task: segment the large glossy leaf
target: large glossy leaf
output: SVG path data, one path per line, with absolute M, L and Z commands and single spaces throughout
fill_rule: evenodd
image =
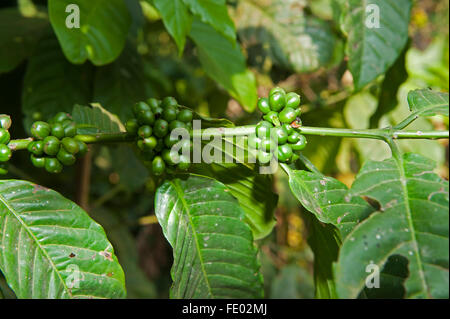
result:
M 399 255 L 407 259 L 409 275 L 405 282 L 405 298 L 448 298 L 449 234 L 449 194 L 448 181 L 443 180 L 433 172 L 434 165 L 430 160 L 415 154 L 406 154 L 400 160 L 389 159 L 382 162 L 369 162 L 364 165 L 351 189 L 350 196 L 366 196 L 378 202 L 381 208 L 356 227 L 347 237 L 342 246 L 336 270 L 337 290 L 341 298 L 356 298 L 364 286 L 367 275 L 366 267 L 372 263 L 382 268 L 391 256 Z
M 69 60 L 73 63 L 80 64 L 89 59 L 94 65 L 103 65 L 111 62 L 119 56 L 125 45 L 126 39 L 131 23 L 130 14 L 124 0 L 98 0 L 94 1 L 86 0 L 49 0 L 48 4 L 50 20 L 61 45 L 64 53 Z M 70 19 L 70 14 L 75 14 L 75 11 L 66 12 L 66 8 L 71 8 L 70 5 L 76 5 L 79 9 L 79 15 L 80 27 L 69 28 L 66 24 L 66 19 Z
M 43 31 L 48 24 L 48 20 L 44 18 L 28 18 L 21 15 L 17 9 L 8 9 L 10 8 L 0 10 L 0 73 L 7 72 L 12 70 L 31 54 Z
M 277 65 L 299 72 L 305 72 L 312 71 L 331 62 L 336 38 L 330 26 L 325 22 L 305 14 L 301 6 L 296 0 L 281 0 L 267 1 L 245 0 L 239 2 L 237 17 L 238 33 L 246 46 L 261 46 L 267 49 L 269 54 Z
M 420 116 L 433 116 L 439 114 L 447 116 L 449 115 L 449 93 L 437 92 L 427 89 L 420 89 L 409 92 L 408 97 L 408 102 L 411 110 L 415 115 Z
M 158 189 L 155 200 L 155 211 L 165 236 L 173 248 L 174 263 L 171 272 L 173 283 L 171 290 L 171 298 L 262 298 L 262 281 L 256 256 L 256 251 L 250 229 L 244 221 L 244 213 L 235 198 L 231 196 L 228 189 L 221 183 L 209 178 L 192 175 L 165 181 Z
M 124 275 L 112 248 L 101 226 L 96 223 L 79 207 L 56 192 L 41 186 L 24 181 L 10 180 L 1 180 L 0 185 L 0 267 L 9 284 L 19 298 L 119 298 L 125 296 Z
M 232 43 L 221 35 L 210 26 L 201 22 L 197 19 L 194 19 L 190 35 L 197 46 L 199 59 L 202 64 L 205 71 L 209 76 L 225 88 L 229 93 L 233 97 L 250 113 L 255 109 L 257 100 L 256 82 L 252 72 L 246 69 L 245 59 L 239 46 Z
M 217 31 L 230 40 L 234 42 L 236 37 L 235 27 L 233 22 L 229 16 L 227 11 L 226 0 L 183 0 L 189 7 L 191 11 L 195 14 L 205 23 L 210 25 Z
M 165 26 L 167 30 L 171 35 L 174 39 L 179 49 L 180 54 L 183 50 L 185 45 L 187 35 L 188 35 L 190 30 L 192 21 L 192 17 L 188 10 L 188 9 L 183 0 L 175 0 L 171 1 L 161 0 L 154 0 L 154 4 L 160 13 L 162 17 Z
M 408 40 L 408 28 L 412 4 L 412 0 L 350 0 L 343 3 L 344 24 L 343 27 L 348 36 L 346 51 L 349 58 L 349 68 L 352 73 L 354 81 L 355 89 L 359 90 L 378 76 L 384 73 L 397 59 Z
M 117 117 L 117 116 L 111 113 L 106 110 L 99 104 L 93 103 L 91 107 L 79 105 L 75 105 L 71 113 L 73 118 L 77 125 L 77 130 L 79 134 L 87 134 L 104 133 L 108 134 L 124 132 L 126 131 L 125 127 Z
M 35 112 L 40 113 L 42 119 L 48 119 L 56 113 L 61 111 L 70 112 L 75 104 L 89 104 L 91 96 L 91 70 L 88 65 L 78 66 L 73 65 L 67 61 L 62 52 L 56 38 L 50 29 L 40 41 L 36 49 L 36 53 L 30 58 L 25 75 L 22 94 L 22 110 L 29 122 Z

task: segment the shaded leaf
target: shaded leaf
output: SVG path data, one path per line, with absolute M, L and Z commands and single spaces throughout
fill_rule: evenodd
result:
M 131 23 L 130 15 L 127 6 L 123 0 L 98 0 L 94 1 L 86 0 L 49 0 L 48 5 L 50 20 L 66 57 L 73 63 L 78 64 L 84 63 L 86 60 L 90 60 L 94 65 L 103 65 L 111 62 L 119 56 L 124 47 Z M 79 10 L 79 15 L 80 27 L 69 28 L 66 24 L 66 20 L 71 20 L 71 14 L 75 14 L 74 10 L 66 13 L 66 9 L 72 4 L 78 6 Z
M 250 229 L 244 221 L 244 213 L 236 199 L 231 196 L 227 188 L 222 184 L 212 179 L 198 176 L 192 175 L 181 178 L 167 180 L 158 188 L 155 199 L 155 211 L 165 236 L 173 248 L 174 263 L 171 272 L 173 283 L 171 290 L 171 298 L 261 298 L 263 292 L 262 279 L 258 271 L 259 267 L 256 256 L 256 251 Z
M 123 272 L 101 226 L 95 223 L 81 208 L 54 191 L 25 181 L 9 180 L 0 180 L 0 267 L 9 284 L 19 298 L 118 298 L 126 296 Z
M 449 116 L 449 94 L 447 93 L 435 92 L 431 90 L 427 89 L 418 89 L 420 90 L 415 90 L 408 93 L 408 102 L 410 109 L 415 115 L 422 116 L 433 116 L 439 114 Z
M 77 129 L 79 134 L 111 133 L 125 132 L 126 130 L 124 126 L 117 117 L 116 115 L 112 114 L 106 110 L 98 103 L 93 103 L 91 107 L 87 106 L 75 105 L 72 111 L 72 115 L 73 119 L 77 124 Z

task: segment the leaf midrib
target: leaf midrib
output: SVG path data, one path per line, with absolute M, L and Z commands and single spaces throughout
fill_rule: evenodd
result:
M 66 285 L 58 270 L 56 266 L 51 259 L 47 252 L 40 244 L 38 240 L 33 233 L 29 228 L 24 222 L 21 217 L 16 214 L 14 210 L 8 203 L 5 198 L 1 195 L 0 196 L 0 202 L 4 204 L 7 209 L 16 219 L 23 227 L 28 233 L 35 243 L 36 245 L 47 259 L 54 272 L 56 273 L 62 284 L 64 289 L 69 296 L 73 297 L 70 291 Z
M 184 195 L 184 193 L 180 186 L 177 180 L 171 182 L 183 206 L 189 221 L 189 226 L 191 229 L 198 255 L 200 262 L 201 269 L 205 279 L 208 289 L 209 295 L 214 296 L 211 286 L 209 282 L 208 277 L 204 268 L 204 263 L 203 258 L 199 244 L 197 234 L 191 218 L 189 206 L 185 200 Z

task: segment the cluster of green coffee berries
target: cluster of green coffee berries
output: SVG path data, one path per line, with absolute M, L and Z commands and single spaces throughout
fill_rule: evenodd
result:
M 12 153 L 11 149 L 7 145 L 10 140 L 10 136 L 9 129 L 11 125 L 11 118 L 7 115 L 1 114 L 0 117 L 0 175 L 3 175 L 7 173 L 7 163 L 11 157 Z
M 304 149 L 307 143 L 306 138 L 297 131 L 297 128 L 301 126 L 300 113 L 301 113 L 300 104 L 300 96 L 294 92 L 286 93 L 283 89 L 276 87 L 271 90 L 268 98 L 260 98 L 258 102 L 258 108 L 263 114 L 263 120 L 257 124 L 255 134 L 249 136 L 248 142 L 250 147 L 258 150 L 257 159 L 262 164 L 266 164 L 270 162 L 274 155 L 279 162 L 288 163 L 296 161 L 299 157 L 298 152 Z
M 182 145 L 178 152 L 170 150 L 181 139 L 172 137 L 171 133 L 174 129 L 181 128 L 191 131 L 192 127 L 193 113 L 188 109 L 180 107 L 176 99 L 172 97 L 166 97 L 162 101 L 154 98 L 147 99 L 147 102 L 140 102 L 136 103 L 133 109 L 134 117 L 126 122 L 126 128 L 129 133 L 138 135 L 137 145 L 145 161 L 151 164 L 153 174 L 158 176 L 163 174 L 165 171 L 186 170 L 190 167 L 190 158 L 182 154 L 182 150 L 187 148 L 191 149 L 192 145 L 190 139 L 181 141 L 189 145 Z
M 40 168 L 44 168 L 50 173 L 60 173 L 64 166 L 70 166 L 74 164 L 77 158 L 85 155 L 88 150 L 87 146 L 84 142 L 73 139 L 77 133 L 76 125 L 69 113 L 60 112 L 53 117 L 48 123 L 41 121 L 34 122 L 31 128 L 31 133 L 34 139 L 28 146 L 28 150 L 31 154 L 30 156 L 32 164 L 36 167 Z

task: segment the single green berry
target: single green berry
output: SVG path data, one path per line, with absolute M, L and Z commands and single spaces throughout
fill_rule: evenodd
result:
M 178 128 L 182 128 L 186 130 L 187 130 L 187 127 L 185 123 L 179 120 L 175 120 L 169 123 L 169 131 L 172 131 Z
M 169 150 L 170 149 L 164 149 L 161 155 L 166 164 L 173 165 L 171 166 L 178 164 L 180 159 L 180 155 L 177 152 Z
M 141 125 L 153 125 L 155 121 L 155 117 L 152 111 L 150 110 L 146 110 L 148 111 L 141 112 L 137 117 L 138 123 Z
M 74 164 L 76 161 L 76 157 L 72 154 L 67 151 L 63 148 L 60 148 L 60 149 L 56 157 L 62 164 L 66 166 L 70 166 Z
M 276 92 L 269 96 L 269 102 L 271 110 L 274 111 L 278 112 L 284 108 L 286 104 L 286 95 L 281 92 Z
M 77 132 L 77 128 L 75 122 L 71 122 L 64 125 L 63 124 L 64 130 L 64 136 L 67 137 L 72 137 L 76 136 Z
M 8 167 L 7 163 L 0 163 L 0 175 L 6 175 L 8 172 Z
M 60 143 L 59 139 L 53 136 L 49 136 L 44 139 L 44 151 L 47 155 L 54 156 L 59 152 L 60 147 Z
M 152 168 L 154 175 L 156 175 L 158 176 L 163 174 L 165 170 L 165 163 L 163 159 L 159 156 L 157 156 L 153 159 L 152 164 Z
M 29 152 L 36 156 L 42 156 L 44 153 L 44 142 L 42 141 L 34 141 L 30 143 L 29 143 L 27 148 Z
M 280 124 L 280 121 L 278 117 L 278 112 L 274 111 L 270 111 L 270 112 L 264 115 L 263 118 L 264 120 L 269 122 L 277 126 L 281 125 Z
M 193 118 L 193 112 L 187 109 L 181 109 L 177 116 L 177 120 L 181 121 L 182 122 L 187 123 L 192 122 Z
M 288 123 L 283 124 L 282 126 L 286 131 L 288 135 L 290 135 L 294 133 L 295 131 L 293 127 Z
M 12 156 L 12 152 L 10 148 L 6 145 L 4 144 L 0 144 L 0 162 L 5 162 L 9 161 L 9 160 Z
M 266 152 L 262 150 L 259 150 L 258 153 L 257 157 L 259 162 L 262 164 L 266 164 L 270 162 L 272 158 L 273 155 L 269 152 Z
M 271 130 L 271 139 L 272 139 L 279 145 L 285 144 L 287 142 L 288 136 L 288 135 L 285 128 L 281 127 L 276 127 L 272 129 Z
M 157 144 L 157 139 L 153 136 L 149 136 L 151 137 L 148 137 L 138 141 L 138 147 L 143 151 L 149 151 L 155 149 L 155 148 Z
M 270 129 L 273 128 L 273 124 L 267 121 L 262 121 L 258 123 L 256 127 L 256 136 L 260 138 L 266 138 L 270 137 Z
M 150 106 L 143 102 L 137 102 L 133 107 L 133 112 L 136 118 L 140 118 L 139 117 L 140 114 L 151 110 Z
M 293 150 L 296 151 L 300 151 L 304 149 L 306 147 L 307 141 L 304 135 L 300 135 L 300 138 L 298 142 L 294 144 L 290 144 Z
M 167 106 L 167 107 L 163 109 L 162 118 L 167 121 L 170 122 L 176 120 L 177 116 L 177 112 L 178 112 L 177 108 L 171 106 Z
M 301 100 L 300 96 L 296 93 L 295 92 L 291 92 L 286 94 L 286 107 L 290 107 L 294 109 L 297 109 L 300 104 Z
M 269 96 L 273 95 L 275 93 L 281 93 L 285 95 L 286 94 L 285 90 L 279 87 L 275 87 L 271 89 L 269 93 Z
M 262 138 L 260 144 L 260 149 L 266 152 L 272 152 L 276 149 L 276 145 L 272 139 L 270 139 Z
M 5 129 L 4 128 L 0 128 L 0 144 L 8 144 L 10 140 L 10 133 Z
M 138 130 L 138 135 L 142 138 L 146 138 L 151 136 L 153 132 L 152 127 L 148 125 L 143 125 L 145 126 L 141 126 Z
M 50 126 L 52 127 L 51 131 L 51 135 L 56 137 L 59 139 L 60 139 L 64 138 L 65 134 L 64 128 L 62 124 L 58 122 L 55 123 Z
M 175 144 L 179 142 L 179 137 L 177 136 L 172 136 L 172 134 L 167 134 L 164 139 L 164 143 L 166 146 L 166 147 L 170 148 L 175 145 Z
M 2 128 L 8 131 L 11 126 L 12 122 L 10 116 L 5 114 L 0 114 L 0 128 Z
M 288 107 L 285 107 L 279 114 L 279 118 L 282 123 L 286 123 L 290 124 L 291 123 L 296 119 L 297 115 L 296 111 L 292 108 Z
M 72 118 L 69 113 L 63 112 L 58 112 L 53 118 L 53 122 L 56 123 L 61 123 L 65 121 L 66 120 L 72 120 Z
M 173 97 L 168 96 L 170 97 L 165 97 L 162 102 L 161 106 L 164 110 L 167 107 L 178 107 L 178 103 L 176 99 Z
M 282 162 L 286 162 L 292 157 L 293 153 L 293 151 L 290 145 L 289 144 L 286 144 L 278 146 L 277 153 L 277 157 L 278 161 Z
M 136 134 L 139 128 L 139 125 L 137 119 L 133 118 L 127 121 L 125 125 L 127 132 L 131 134 Z
M 177 169 L 184 171 L 189 169 L 190 165 L 190 159 L 186 156 L 181 155 L 179 158 L 179 163 L 177 165 Z
M 79 147 L 79 151 L 77 155 L 78 157 L 82 157 L 83 156 L 88 152 L 88 148 L 87 144 L 81 141 L 76 140 L 78 141 L 77 142 Z
M 150 108 L 154 114 L 155 112 L 156 114 L 156 110 L 161 107 L 161 101 L 155 98 L 150 98 L 147 100 L 147 104 L 151 107 Z
M 264 114 L 266 114 L 270 112 L 271 110 L 268 98 L 260 98 L 257 105 L 259 110 Z
M 302 135 L 296 131 L 295 131 L 289 135 L 288 138 L 288 143 L 295 144 L 299 141 Z
M 169 127 L 168 127 L 169 125 L 167 121 L 163 119 L 157 119 L 153 127 L 154 135 L 161 138 L 167 135 Z
M 65 150 L 71 154 L 75 155 L 76 154 L 78 153 L 80 149 L 79 144 L 75 139 L 68 137 L 66 137 L 62 139 L 61 143 Z
M 41 140 L 45 138 L 50 135 L 51 131 L 51 128 L 49 124 L 45 122 L 41 121 L 36 121 L 38 122 L 34 122 L 31 128 L 31 133 L 34 138 Z
M 38 157 L 33 154 L 31 154 L 30 157 L 30 159 L 33 165 L 34 166 L 38 168 L 43 168 L 45 166 L 45 162 L 46 158 L 44 157 Z
M 63 168 L 63 166 L 58 159 L 51 157 L 45 159 L 45 169 L 50 173 L 56 174 L 61 172 Z

